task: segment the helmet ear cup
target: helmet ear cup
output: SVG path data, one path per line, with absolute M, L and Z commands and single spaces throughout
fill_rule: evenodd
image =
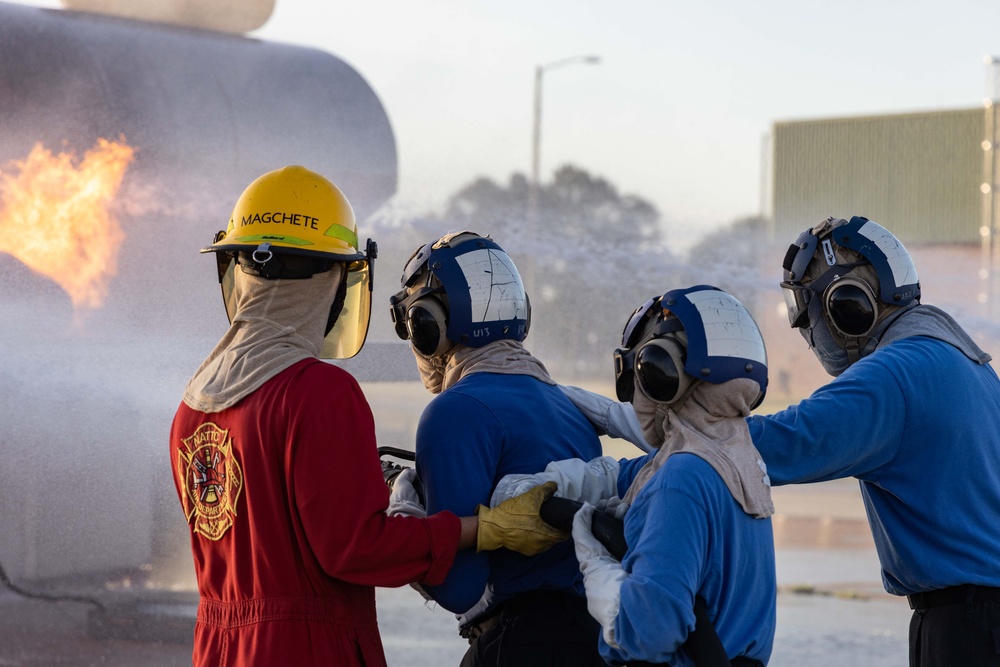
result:
M 860 337 L 869 333 L 874 327 L 880 312 L 879 303 L 867 282 L 856 277 L 848 276 L 832 283 L 826 290 L 824 296 L 824 309 L 830 322 L 839 333 L 848 337 Z
M 658 403 L 672 405 L 687 394 L 694 380 L 684 369 L 686 358 L 686 348 L 673 337 L 668 336 L 654 339 L 643 345 L 636 351 L 634 371 L 640 390 L 650 399 Z
M 438 299 L 431 297 L 424 297 L 411 304 L 407 310 L 405 320 L 406 328 L 413 346 L 418 352 L 427 356 L 437 356 L 446 351 L 452 344 L 446 335 L 447 327 L 447 313 L 443 305 Z
M 527 336 L 529 332 L 531 324 L 531 304 L 529 296 L 525 293 L 526 308 L 527 310 L 526 322 L 523 335 L 521 339 L 523 341 Z

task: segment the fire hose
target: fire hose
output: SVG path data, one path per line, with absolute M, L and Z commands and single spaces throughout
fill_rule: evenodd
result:
M 696 595 L 694 604 L 695 628 L 690 632 L 683 645 L 697 667 L 731 667 L 731 663 L 708 615 L 704 600 Z M 627 546 L 624 534 L 624 523 L 603 511 L 594 510 L 591 529 L 596 539 L 620 562 L 626 554 Z M 565 498 L 551 497 L 542 504 L 539 512 L 542 519 L 553 527 L 566 531 L 571 531 L 574 515 L 583 506 L 581 502 Z M 384 479 L 391 489 L 393 481 L 405 468 L 381 457 L 388 456 L 407 461 L 415 461 L 415 452 L 393 447 L 378 447 Z M 415 488 L 422 501 L 423 493 L 418 477 L 415 482 Z
M 104 605 L 99 601 L 91 597 L 78 595 L 54 594 L 30 591 L 19 586 L 13 582 L 7 574 L 4 568 L 0 564 L 0 583 L 12 592 L 24 598 L 53 602 L 73 602 L 89 604 L 94 606 L 100 610 L 104 610 Z

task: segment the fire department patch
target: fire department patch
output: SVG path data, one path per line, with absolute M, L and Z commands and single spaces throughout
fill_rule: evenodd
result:
M 179 450 L 176 464 L 181 487 L 185 514 L 194 532 L 212 540 L 219 540 L 233 524 L 236 513 L 236 505 L 242 486 L 242 471 L 232 451 L 232 441 L 228 435 L 229 431 L 219 428 L 216 424 L 209 422 L 199 426 L 190 437 L 182 439 L 183 446 Z

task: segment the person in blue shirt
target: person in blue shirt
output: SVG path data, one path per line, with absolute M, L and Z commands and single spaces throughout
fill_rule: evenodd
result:
M 833 380 L 797 405 L 770 416 L 751 416 L 748 426 L 775 484 L 814 482 L 852 476 L 858 478 L 881 565 L 884 587 L 889 593 L 907 596 L 913 612 L 910 627 L 910 664 L 915 667 L 1000 666 L 1000 381 L 989 363 L 990 359 L 947 312 L 920 302 L 920 285 L 912 258 L 896 237 L 878 224 L 857 215 L 849 220 L 830 218 L 803 232 L 785 255 L 783 284 L 790 324 L 799 330 Z
M 776 622 L 776 577 L 771 515 L 774 511 L 765 467 L 750 438 L 745 418 L 763 398 L 767 382 L 766 352 L 760 331 L 740 301 L 713 286 L 700 285 L 655 296 L 637 309 L 626 326 L 621 347 L 614 353 L 617 398 L 632 405 L 641 436 L 654 450 L 645 457 L 619 461 L 606 457 L 589 462 L 563 461 L 550 464 L 543 473 L 505 477 L 493 498 L 494 504 L 543 482 L 557 482 L 557 496 L 586 501 L 574 519 L 572 533 L 585 584 L 590 612 L 602 624 L 601 653 L 610 664 L 663 664 L 677 666 L 704 664 L 690 637 L 696 627 L 696 599 L 704 606 L 724 653 L 733 665 L 765 665 L 770 657 Z M 605 505 L 617 517 L 623 516 L 627 551 L 620 564 L 590 531 L 595 502 Z
M 884 586 L 889 593 L 907 597 L 912 610 L 909 645 L 910 667 L 1000 666 L 1000 380 L 989 364 L 990 359 L 950 315 L 931 305 L 921 304 L 918 274 L 908 251 L 890 231 L 861 216 L 847 219 L 829 218 L 803 232 L 790 247 L 783 261 L 783 288 L 791 326 L 798 329 L 833 381 L 815 391 L 810 397 L 774 415 L 752 415 L 747 422 L 754 443 L 766 462 L 772 485 L 802 483 L 857 477 L 880 561 Z M 564 389 L 600 432 L 634 441 L 634 418 L 610 400 L 574 387 Z
M 422 485 L 427 513 L 449 510 L 463 516 L 488 503 L 497 482 L 507 474 L 540 472 L 551 461 L 573 457 L 590 460 L 601 455 L 600 441 L 589 421 L 562 393 L 541 362 L 522 346 L 530 323 L 530 305 L 514 262 L 492 239 L 467 231 L 445 236 L 418 249 L 404 267 L 401 290 L 389 300 L 398 337 L 410 342 L 424 385 L 435 396 L 421 415 L 416 436 L 416 476 Z M 458 616 L 461 635 L 471 643 L 461 665 L 605 665 L 597 649 L 600 628 L 587 611 L 582 578 L 569 534 L 562 534 L 563 542 L 538 555 L 528 556 L 502 549 L 488 553 L 461 552 L 442 585 L 425 587 L 423 593 Z

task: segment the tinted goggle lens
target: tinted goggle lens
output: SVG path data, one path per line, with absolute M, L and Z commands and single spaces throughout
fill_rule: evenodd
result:
M 668 351 L 653 341 L 640 349 L 635 359 L 635 375 L 642 390 L 650 399 L 659 402 L 671 402 L 677 397 L 681 383 L 681 374 L 683 370 L 678 368 L 674 359 Z
M 786 305 L 789 322 L 792 328 L 801 328 L 807 326 L 808 322 L 808 306 L 812 296 L 812 291 L 811 289 L 798 284 L 783 282 L 781 286 Z

